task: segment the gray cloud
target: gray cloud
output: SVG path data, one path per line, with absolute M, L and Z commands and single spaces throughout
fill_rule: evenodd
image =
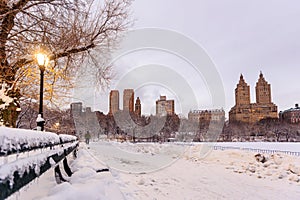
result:
M 250 1 L 242 0 L 193 0 L 189 1 L 171 0 L 136 0 L 133 4 L 133 18 L 137 19 L 133 28 L 151 27 L 155 27 L 177 31 L 189 37 L 205 49 L 210 57 L 214 62 L 221 76 L 225 90 L 226 100 L 226 113 L 234 104 L 234 90 L 238 81 L 240 73 L 243 73 L 246 80 L 251 87 L 251 98 L 253 102 L 255 98 L 254 89 L 260 70 L 264 73 L 266 80 L 272 85 L 273 100 L 281 110 L 291 107 L 296 103 L 300 103 L 300 83 L 299 79 L 300 69 L 300 24 L 298 21 L 300 18 L 300 1 L 296 0 L 254 0 Z M 94 108 L 107 112 L 108 96 L 102 94 Z M 154 102 L 159 96 L 147 94 L 143 94 L 141 89 L 137 94 L 142 98 L 147 98 L 144 103 Z M 200 102 L 199 108 L 203 108 L 210 105 L 209 100 L 204 100 Z M 169 61 L 164 61 L 166 66 L 173 66 L 174 59 L 170 57 Z M 139 60 L 132 60 L 132 65 L 146 64 Z M 126 60 L 119 63 L 124 65 L 124 71 L 131 66 L 125 67 L 128 63 Z M 200 90 L 196 95 L 198 99 L 203 98 Z M 159 93 L 160 90 L 152 88 L 152 93 Z M 154 59 L 162 60 L 157 55 Z M 204 87 L 200 86 L 201 90 L 205 91 Z M 150 97 L 154 98 L 153 101 L 148 99 Z M 191 82 L 194 76 L 190 76 Z M 122 74 L 122 70 L 117 72 Z

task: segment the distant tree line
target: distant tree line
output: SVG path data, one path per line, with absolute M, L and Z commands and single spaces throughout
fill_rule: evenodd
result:
M 220 136 L 219 140 L 224 141 L 258 141 L 281 142 L 293 142 L 300 141 L 300 128 L 299 124 L 290 124 L 286 122 L 279 119 L 274 119 L 270 118 L 268 119 L 264 119 L 256 123 L 251 124 L 239 122 L 240 123 L 229 123 L 227 122 L 224 126 L 222 133 Z
M 45 106 L 44 109 L 44 115 L 47 116 L 51 116 L 45 118 L 45 130 L 48 131 L 55 132 L 59 134 L 75 134 L 75 127 L 73 117 L 71 113 L 70 109 L 68 109 L 62 110 L 56 107 L 52 108 Z M 22 108 L 17 120 L 16 125 L 17 128 L 28 129 L 35 129 L 37 125 L 36 121 L 38 113 L 38 106 L 39 106 L 37 102 L 33 100 L 27 99 L 28 100 L 23 100 L 20 105 L 21 107 Z
M 134 141 L 165 141 L 169 138 L 176 132 L 177 132 L 180 124 L 180 120 L 177 114 L 172 115 L 168 115 L 163 117 L 153 116 L 141 116 L 131 113 L 123 111 L 119 111 L 113 115 L 110 114 L 106 115 L 101 112 L 97 112 L 97 115 L 101 129 L 103 130 L 103 134 L 107 135 L 108 138 L 117 138 L 128 139 Z
M 192 141 L 196 142 L 211 141 L 224 141 L 228 142 L 235 141 L 258 141 L 281 142 L 300 142 L 300 128 L 299 124 L 290 124 L 278 119 L 265 119 L 253 124 L 239 122 L 231 123 L 223 119 L 220 121 L 201 120 L 198 122 L 182 118 L 175 114 L 161 117 L 157 116 L 141 116 L 128 112 L 120 111 L 112 115 L 96 111 L 96 116 L 99 123 L 99 132 L 93 133 L 93 137 L 99 138 L 101 135 L 113 139 L 136 141 L 161 142 L 166 142 L 173 138 L 179 141 Z M 70 109 L 62 110 L 55 108 L 47 108 L 45 105 L 45 116 L 51 116 L 51 118 L 46 118 L 45 128 L 48 131 L 67 134 L 75 134 L 75 129 L 74 120 Z M 29 100 L 25 100 L 21 102 L 22 111 L 18 117 L 17 124 L 18 128 L 32 129 L 36 128 L 36 120 L 38 112 L 38 106 L 37 102 Z
M 299 124 L 290 124 L 278 119 L 264 119 L 254 124 L 238 122 L 230 123 L 224 119 L 218 121 L 208 120 L 204 120 L 197 122 L 183 118 L 181 118 L 177 115 L 168 115 L 164 117 L 152 116 L 143 116 L 139 117 L 132 113 L 128 119 L 132 119 L 131 122 L 125 120 L 122 122 L 128 126 L 120 127 L 120 123 L 117 123 L 115 119 L 117 117 L 110 115 L 105 115 L 102 113 L 98 114 L 99 123 L 105 134 L 113 138 L 120 137 L 120 136 L 145 141 L 158 141 L 165 142 L 172 138 L 178 137 L 175 140 L 184 141 L 192 141 L 196 142 L 211 141 L 224 141 L 228 142 L 237 141 L 258 141 L 281 142 L 293 142 L 300 141 L 300 129 Z M 125 114 L 119 113 L 123 118 L 126 118 Z

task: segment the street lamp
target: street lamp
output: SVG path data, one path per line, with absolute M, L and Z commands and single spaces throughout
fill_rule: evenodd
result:
M 56 133 L 58 134 L 59 130 L 60 123 L 58 122 L 57 121 L 54 125 Z
M 43 131 L 44 129 L 44 125 L 45 121 L 43 118 L 43 92 L 44 78 L 44 74 L 45 68 L 47 65 L 49 61 L 49 59 L 46 54 L 42 53 L 38 53 L 36 54 L 36 58 L 40 71 L 40 96 L 39 101 L 40 99 L 39 106 L 39 112 L 37 120 L 36 119 L 37 125 L 37 130 L 39 130 Z

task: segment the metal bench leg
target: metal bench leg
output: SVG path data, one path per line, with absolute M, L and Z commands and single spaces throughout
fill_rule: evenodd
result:
M 63 182 L 65 182 L 68 181 L 64 179 L 62 175 L 60 170 L 59 165 L 57 165 L 54 170 L 55 172 L 55 179 L 58 185 L 59 184 Z
M 63 161 L 63 163 L 64 169 L 68 176 L 71 177 L 73 173 L 70 168 L 67 161 L 67 157 L 65 157 Z

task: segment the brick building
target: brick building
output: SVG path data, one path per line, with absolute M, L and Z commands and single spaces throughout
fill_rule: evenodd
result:
M 262 73 L 260 73 L 259 78 L 256 84 L 256 103 L 250 103 L 250 88 L 248 84 L 244 81 L 243 75 L 240 76 L 240 79 L 235 90 L 235 106 L 230 109 L 229 116 L 229 122 L 237 122 L 254 123 L 267 118 L 278 118 L 277 106 L 271 101 L 271 87 L 269 83 L 265 79 Z
M 160 96 L 160 99 L 156 101 L 156 115 L 159 116 L 174 115 L 174 100 L 168 100 L 167 101 L 166 96 Z
M 283 121 L 285 121 L 289 123 L 294 124 L 300 123 L 300 109 L 299 104 L 295 104 L 295 108 L 291 108 L 287 110 L 283 111 L 282 110 L 279 114 L 280 119 Z
M 117 90 L 112 90 L 110 91 L 109 104 L 109 114 L 114 114 L 119 111 L 119 91 Z

